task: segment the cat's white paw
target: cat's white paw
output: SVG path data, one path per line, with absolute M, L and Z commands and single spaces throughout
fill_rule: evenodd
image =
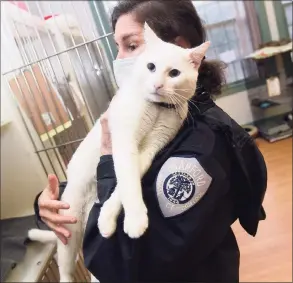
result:
M 140 208 L 138 209 L 130 211 L 132 212 L 125 213 L 124 226 L 124 232 L 131 238 L 138 238 L 143 235 L 146 230 L 148 227 L 148 221 L 147 210 L 145 206 L 144 205 Z
M 112 236 L 114 233 L 116 229 L 117 224 L 116 223 L 116 216 L 114 208 L 106 202 L 102 207 L 100 213 L 98 220 L 98 226 L 100 233 L 104 238 L 108 238 Z

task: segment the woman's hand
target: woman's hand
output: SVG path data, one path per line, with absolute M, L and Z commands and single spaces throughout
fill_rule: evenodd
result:
M 59 183 L 57 177 L 54 175 L 48 175 L 48 186 L 44 190 L 40 196 L 38 200 L 39 210 L 39 214 L 43 222 L 54 231 L 57 236 L 63 243 L 65 246 L 67 243 L 69 237 L 70 239 L 71 233 L 61 225 L 65 224 L 73 224 L 77 222 L 77 220 L 75 217 L 58 215 L 58 209 L 69 209 L 69 204 L 58 200 L 59 194 Z
M 108 126 L 108 111 L 106 111 L 101 117 L 100 121 L 102 129 L 101 146 L 100 151 L 101 155 L 112 155 L 112 147 L 110 130 Z

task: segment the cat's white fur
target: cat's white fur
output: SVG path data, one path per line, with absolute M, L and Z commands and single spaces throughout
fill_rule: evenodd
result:
M 180 128 L 188 113 L 188 106 L 187 101 L 195 94 L 199 66 L 209 46 L 209 41 L 193 49 L 184 49 L 175 45 L 161 41 L 146 24 L 145 29 L 145 50 L 137 59 L 131 75 L 125 80 L 111 103 L 108 114 L 108 121 L 111 133 L 114 165 L 117 179 L 117 185 L 111 197 L 106 201 L 101 209 L 98 225 L 102 236 L 109 237 L 115 232 L 117 216 L 123 207 L 125 213 L 124 230 L 131 238 L 138 238 L 144 233 L 148 226 L 147 209 L 142 198 L 141 178 L 150 166 L 155 155 L 172 140 Z M 62 196 L 62 200 L 70 204 L 70 210 L 60 210 L 60 214 L 74 216 L 78 218 L 78 223 L 74 225 L 64 225 L 73 232 L 71 238 L 65 247 L 58 239 L 58 260 L 60 275 L 60 282 L 71 282 L 74 269 L 75 258 L 81 245 L 83 235 L 89 212 L 97 198 L 94 179 L 100 156 L 101 127 L 98 121 L 75 152 L 68 166 L 67 174 L 68 184 Z M 160 107 L 155 102 L 163 102 L 176 105 L 176 110 Z M 169 73 L 173 68 L 182 72 L 176 77 L 170 77 Z M 147 67 L 148 63 L 153 63 L 157 69 L 152 73 Z

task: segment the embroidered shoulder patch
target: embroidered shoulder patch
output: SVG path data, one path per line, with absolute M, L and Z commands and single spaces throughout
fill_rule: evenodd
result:
M 204 195 L 211 184 L 212 179 L 205 171 L 196 158 L 176 157 L 171 157 L 164 164 L 159 172 L 156 184 L 156 191 L 160 209 L 165 217 L 170 217 L 178 215 L 186 211 L 195 205 Z

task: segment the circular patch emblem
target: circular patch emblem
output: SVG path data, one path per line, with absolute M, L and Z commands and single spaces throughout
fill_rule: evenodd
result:
M 182 172 L 177 172 L 170 174 L 165 180 L 165 181 L 163 185 L 163 191 L 165 196 L 171 203 L 176 204 L 184 204 L 190 201 L 193 197 L 195 193 L 196 189 L 196 187 L 193 179 L 189 174 Z

